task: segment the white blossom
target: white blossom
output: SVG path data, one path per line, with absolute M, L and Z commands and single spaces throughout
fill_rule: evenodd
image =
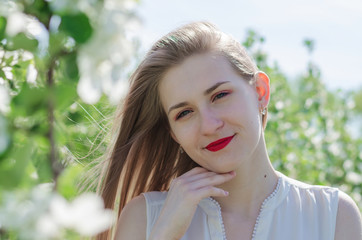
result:
M 39 45 L 38 47 L 43 54 L 46 49 L 48 45 L 49 39 L 49 33 L 45 27 L 40 21 L 33 17 L 25 14 L 20 11 L 17 7 L 15 7 L 10 9 L 5 16 L 7 16 L 6 34 L 10 36 L 14 36 L 22 32 L 31 38 L 34 38 L 38 40 Z
M 34 56 L 31 52 L 27 51 L 23 51 L 21 57 L 22 61 L 26 61 L 34 59 Z
M 43 25 L 37 20 L 36 20 L 33 18 L 29 18 L 28 21 L 26 28 L 26 31 L 32 35 L 33 36 L 38 36 L 45 33 L 47 31 Z
M 76 232 L 81 236 L 93 236 L 104 231 L 112 225 L 115 219 L 113 211 L 109 209 L 104 209 L 102 198 L 93 193 L 87 193 L 77 197 L 73 201 L 69 202 L 60 195 L 51 191 L 51 185 L 44 184 L 35 188 L 28 194 L 21 192 L 12 192 L 4 194 L 2 205 L 0 207 L 0 226 L 6 230 L 14 230 L 19 234 L 19 238 L 24 239 L 64 239 L 62 237 L 67 230 L 72 230 Z
M 55 195 L 52 199 L 50 203 L 49 211 L 50 213 L 49 214 L 55 222 L 59 225 L 64 227 L 69 228 L 72 226 L 72 215 L 70 207 L 70 204 L 62 197 L 58 195 Z
M 0 83 L 0 113 L 6 113 L 10 111 L 10 106 L 9 108 L 10 100 L 10 96 L 8 90 L 4 85 Z M 0 146 L 0 153 L 1 151 L 1 144 Z M 1 136 L 1 131 L 0 134 Z
M 349 172 L 348 172 L 346 176 L 346 180 L 351 183 L 357 185 L 362 183 L 362 175 L 352 171 L 351 171 Z
M 343 164 L 343 167 L 345 171 L 349 171 L 352 170 L 353 166 L 353 161 L 349 159 L 347 160 L 345 160 Z
M 29 194 L 20 191 L 16 192 L 4 193 L 3 198 L 2 204 L 0 207 L 0 223 L 4 229 L 15 230 L 19 235 L 19 239 L 42 239 L 37 231 L 33 231 L 36 229 L 36 224 L 37 220 L 41 215 L 45 213 L 49 200 L 49 194 L 44 192 L 38 188 L 36 188 Z
M 360 193 L 356 191 L 357 192 L 352 192 L 351 195 L 356 202 L 361 202 L 362 201 L 362 197 L 361 193 Z
M 346 105 L 348 109 L 354 109 L 356 105 L 354 100 L 352 99 L 348 99 Z
M 313 99 L 309 98 L 308 98 L 305 103 L 305 106 L 303 106 L 307 109 L 310 108 L 313 103 Z
M 79 233 L 84 236 L 94 236 L 94 235 L 104 231 L 112 225 L 114 220 L 114 216 L 112 210 L 104 209 L 104 205 L 102 199 L 98 196 L 94 194 L 83 194 L 77 198 L 73 201 L 70 208 L 72 212 L 72 227 Z
M 113 91 L 112 90 L 109 94 L 109 99 L 110 103 L 115 104 L 117 104 L 121 97 L 126 95 L 127 91 L 129 87 L 129 85 L 128 81 L 124 80 L 119 80 L 115 85 Z
M 28 23 L 28 18 L 24 13 L 18 12 L 14 12 L 8 17 L 7 21 L 6 30 L 6 34 L 10 36 L 14 36 L 21 32 L 23 32 L 26 30 L 26 26 Z
M 7 67 L 3 67 L 2 69 L 4 73 L 6 78 L 10 80 L 14 80 L 13 79 L 12 67 L 11 67 L 5 66 Z
M 339 156 L 341 153 L 341 148 L 339 144 L 337 143 L 333 143 L 329 145 L 328 150 L 335 156 Z
M 41 238 L 45 238 L 46 239 L 59 237 L 61 234 L 61 229 L 59 225 L 54 221 L 53 217 L 49 214 L 45 214 L 41 216 L 40 217 L 36 224 L 36 230 L 40 236 Z
M 81 76 L 77 88 L 78 95 L 82 98 L 83 101 L 89 104 L 94 104 L 100 99 L 101 95 L 101 90 L 100 86 L 98 86 L 97 82 L 93 80 L 90 76 Z
M 14 1 L 6 0 L 1 0 L 0 3 L 0 16 L 4 16 L 6 17 L 13 13 L 13 12 L 18 11 L 18 7 Z
M 327 129 L 326 140 L 326 141 L 333 142 L 334 142 L 339 139 L 341 134 L 333 129 L 329 129 L 328 131 Z
M 63 12 L 74 13 L 78 11 L 78 7 L 79 0 L 52 0 L 50 1 L 49 1 L 51 9 L 56 12 Z
M 288 154 L 287 157 L 288 162 L 295 162 L 297 159 L 297 157 L 295 153 L 293 152 L 292 152 Z
M 317 147 L 315 148 L 320 148 L 321 146 L 322 141 L 323 139 L 323 135 L 320 133 L 316 135 L 311 138 L 311 142 Z
M 57 224 L 61 227 L 74 230 L 83 236 L 93 236 L 99 233 L 104 231 L 112 225 L 114 220 L 114 216 L 113 211 L 108 209 L 104 209 L 103 200 L 99 196 L 90 193 L 86 193 L 78 197 L 70 203 L 69 203 L 63 198 L 58 195 L 54 197 L 50 205 L 50 215 Z
M 8 147 L 10 143 L 10 141 L 8 133 L 6 127 L 6 122 L 5 118 L 2 117 L 0 113 L 0 154 L 4 152 Z M 1 90 L 0 92 L 0 97 L 1 95 Z M 1 101 L 0 99 L 0 103 L 1 105 Z
M 300 126 L 305 129 L 308 128 L 309 124 L 307 121 L 303 120 L 300 122 Z
M 132 11 L 132 6 L 125 1 L 116 1 L 106 0 L 102 9 L 92 15 L 93 10 L 87 12 L 91 20 L 94 27 L 94 31 L 92 36 L 86 44 L 80 47 L 77 59 L 80 73 L 80 79 L 78 87 L 78 93 L 82 100 L 92 104 L 98 101 L 102 93 L 105 93 L 109 98 L 111 102 L 116 103 L 124 96 L 128 87 L 126 80 L 134 59 L 136 48 L 134 41 L 138 36 L 135 30 L 139 24 L 139 20 Z
M 305 131 L 305 135 L 309 137 L 313 136 L 317 131 L 317 128 L 313 126 L 311 126 Z
M 276 109 L 278 110 L 282 110 L 284 107 L 284 102 L 282 101 L 278 101 L 275 105 Z
M 37 71 L 34 65 L 33 64 L 29 64 L 27 70 L 26 78 L 28 83 L 35 84 L 36 84 L 36 80 L 38 72 Z

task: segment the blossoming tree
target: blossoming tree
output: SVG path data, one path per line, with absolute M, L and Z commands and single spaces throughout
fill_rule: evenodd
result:
M 0 237 L 15 239 L 60 239 L 83 236 L 92 236 L 110 227 L 114 219 L 113 211 L 104 209 L 102 200 L 95 195 L 89 194 L 78 196 L 75 184 L 77 176 L 82 171 L 85 164 L 80 162 L 77 154 L 90 145 L 76 140 L 81 136 L 92 136 L 88 129 L 79 127 L 76 123 L 94 115 L 86 104 L 94 104 L 100 101 L 102 94 L 108 97 L 104 101 L 113 103 L 118 102 L 127 88 L 127 75 L 132 64 L 137 46 L 137 34 L 135 30 L 140 23 L 135 11 L 135 2 L 126 0 L 71 0 L 33 0 L 2 0 L 0 4 L 0 194 Z
M 1 0 L 0 5 L 0 239 L 77 239 L 81 236 L 93 236 L 111 226 L 115 217 L 112 211 L 104 209 L 102 200 L 92 193 L 79 194 L 76 184 L 81 181 L 80 176 L 92 166 L 93 162 L 106 151 L 107 143 L 108 124 L 115 107 L 127 90 L 129 73 L 137 63 L 138 45 L 137 29 L 140 23 L 136 13 L 134 1 L 121 0 Z M 301 180 L 315 184 L 334 185 L 349 193 L 362 209 L 362 170 L 361 103 L 355 100 L 361 99 L 361 92 L 328 90 L 322 82 L 322 76 L 317 66 L 310 60 L 304 74 L 290 81 L 276 63 L 271 64 L 262 48 L 265 38 L 250 30 L 243 44 L 254 56 L 260 68 L 271 77 L 272 96 L 268 111 L 268 122 L 266 134 L 271 160 L 277 170 Z M 305 44 L 311 54 L 314 41 L 306 40 Z

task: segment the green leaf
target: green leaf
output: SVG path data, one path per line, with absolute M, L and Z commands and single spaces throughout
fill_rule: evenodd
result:
M 80 44 L 84 43 L 91 37 L 93 30 L 90 24 L 88 17 L 83 13 L 77 13 L 79 14 L 71 15 L 65 15 L 61 16 L 61 23 L 59 27 L 60 30 L 65 32 L 69 34 L 76 42 Z
M 58 53 L 63 49 L 66 42 L 66 40 L 68 37 L 68 35 L 66 33 L 62 32 L 54 32 L 56 33 L 51 32 L 49 38 L 49 54 L 52 56 Z
M 14 115 L 18 116 L 22 116 L 26 117 L 32 115 L 38 111 L 39 110 L 43 110 L 46 108 L 47 104 L 47 100 L 48 92 L 43 88 L 37 88 L 35 87 L 31 88 L 28 84 L 24 83 L 20 93 L 12 99 L 11 106 L 12 111 Z
M 31 39 L 27 37 L 24 33 L 19 33 L 14 37 L 9 39 L 9 41 L 7 45 L 6 44 L 6 49 L 11 51 L 21 49 L 27 50 L 31 52 L 33 52 L 37 49 L 38 43 L 39 42 L 35 39 Z
M 7 79 L 5 74 L 3 70 L 0 68 L 0 77 L 4 79 Z
M 18 86 L 25 82 L 27 78 L 26 76 L 27 74 L 27 70 L 29 65 L 31 61 L 21 61 L 14 65 L 13 66 L 11 71 L 13 75 L 13 81 L 9 81 L 9 82 L 13 82 L 15 83 L 13 84 Z
M 41 22 L 46 26 L 49 24 L 49 20 L 51 16 L 51 10 L 50 10 L 48 1 L 40 0 L 34 0 L 30 1 L 23 1 L 24 5 L 24 13 L 34 16 Z
M 78 164 L 74 164 L 69 166 L 61 173 L 61 174 L 58 179 L 58 190 L 60 194 L 64 197 L 69 200 L 77 196 L 78 192 L 78 188 L 77 183 L 79 182 L 80 178 L 84 173 L 84 169 Z
M 79 76 L 79 74 L 77 62 L 77 56 L 76 54 L 72 54 L 68 56 L 67 55 L 64 59 L 65 63 L 65 72 L 67 77 L 73 80 L 78 80 Z
M 29 163 L 30 158 L 33 147 L 33 141 L 28 141 L 26 145 L 16 147 L 14 146 L 12 150 L 12 155 L 3 162 L 1 162 L 0 169 L 0 186 L 3 188 L 13 188 L 19 185 L 24 177 L 24 173 Z
M 8 125 L 7 121 L 4 116 L 0 112 L 0 162 L 3 156 L 5 156 L 8 151 L 10 147 L 9 147 L 11 142 L 10 137 L 8 131 Z
M 1 40 L 5 37 L 5 33 L 6 25 L 7 21 L 5 17 L 1 16 L 0 17 L 0 40 Z
M 73 104 L 76 99 L 77 99 L 76 85 L 75 83 L 71 83 L 67 82 L 57 86 L 55 91 L 56 101 L 56 107 L 57 111 L 62 111 L 66 108 Z
M 39 182 L 48 182 L 52 181 L 52 172 L 51 165 L 49 157 L 50 147 L 49 139 L 48 139 L 44 136 L 36 136 L 33 141 L 34 141 L 37 147 L 34 149 L 34 153 L 32 158 L 32 162 L 37 172 Z
M 11 55 L 10 57 L 5 60 L 5 62 L 7 66 L 11 66 L 12 63 L 14 59 L 14 55 Z M 15 65 L 12 67 L 16 67 L 16 63 Z

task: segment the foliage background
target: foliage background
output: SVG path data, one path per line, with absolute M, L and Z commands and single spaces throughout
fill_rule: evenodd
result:
M 35 223 L 40 229 L 45 227 L 42 217 L 52 206 L 52 198 L 39 189 L 43 186 L 50 186 L 53 192 L 70 202 L 80 195 L 77 185 L 94 161 L 106 151 L 112 116 L 118 102 L 127 90 L 127 77 L 140 58 L 135 28 L 139 23 L 135 10 L 137 1 L 85 1 L 6 0 L 0 3 L 0 235 L 1 239 L 20 239 L 30 232 L 47 239 L 76 238 L 80 235 L 91 236 L 68 225 L 55 232 L 36 234 Z M 272 96 L 268 111 L 268 123 L 266 131 L 266 139 L 271 160 L 276 169 L 291 177 L 313 184 L 335 186 L 349 194 L 362 210 L 362 138 L 361 134 L 362 88 L 352 91 L 328 90 L 322 82 L 320 71 L 311 58 L 303 74 L 292 81 L 286 77 L 278 63 L 268 64 L 268 55 L 263 48 L 264 37 L 249 29 L 247 36 L 242 43 L 254 57 L 259 67 L 269 75 L 272 82 Z M 303 42 L 309 54 L 313 52 L 314 40 L 307 39 Z M 9 208 L 9 202 L 18 203 Z M 24 211 L 30 213 L 25 216 Z

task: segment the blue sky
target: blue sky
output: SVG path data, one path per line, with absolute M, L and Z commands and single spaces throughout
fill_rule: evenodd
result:
M 154 41 L 173 29 L 191 21 L 207 20 L 217 25 L 222 30 L 233 35 L 236 39 L 241 40 L 245 39 L 247 29 L 253 29 L 266 38 L 264 49 L 268 54 L 270 62 L 277 61 L 282 70 L 293 79 L 302 73 L 309 58 L 306 49 L 303 45 L 303 40 L 307 38 L 315 40 L 315 49 L 311 58 L 322 70 L 322 79 L 330 89 L 354 89 L 362 87 L 362 0 L 307 0 L 299 1 L 275 0 L 271 1 L 265 0 L 226 0 L 222 1 L 208 0 L 185 0 L 181 1 L 169 0 L 142 0 L 138 9 L 138 13 L 143 22 L 143 48 L 148 49 Z

